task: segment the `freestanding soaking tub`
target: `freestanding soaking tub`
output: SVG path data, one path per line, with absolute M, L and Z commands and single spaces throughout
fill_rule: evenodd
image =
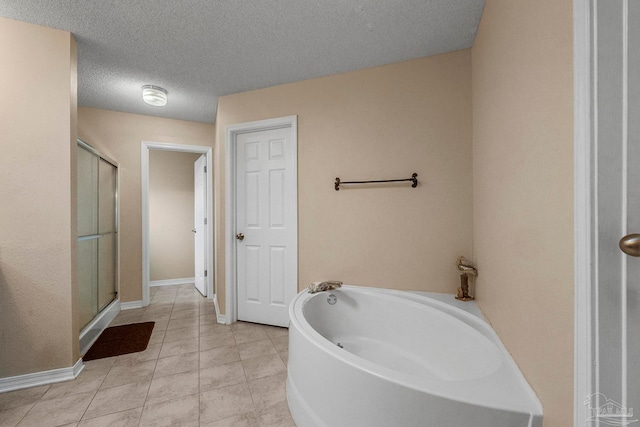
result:
M 292 302 L 290 308 L 289 350 L 287 396 L 290 410 L 298 427 L 324 426 L 329 427 L 385 426 L 521 427 L 540 427 L 542 423 L 541 405 L 491 327 L 478 316 L 434 298 L 407 292 L 351 286 L 344 286 L 336 290 L 311 294 L 304 290 Z

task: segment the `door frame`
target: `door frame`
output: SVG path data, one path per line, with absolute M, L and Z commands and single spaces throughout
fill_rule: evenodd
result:
M 215 256 L 213 241 L 215 237 L 210 231 L 215 221 L 213 214 L 213 147 L 142 141 L 141 146 L 141 177 L 142 199 L 142 276 L 143 288 L 142 305 L 146 307 L 149 303 L 150 264 L 149 243 L 149 154 L 150 150 L 168 151 L 199 154 L 204 154 L 206 158 L 207 172 L 206 181 L 207 189 L 206 212 L 208 223 L 205 238 L 206 242 L 205 267 L 208 272 L 205 282 L 205 287 L 207 291 L 207 298 L 215 301 L 217 312 L 218 310 L 214 289 L 214 281 L 215 273 L 213 260 Z
M 230 324 L 237 321 L 237 288 L 236 251 L 237 243 L 235 238 L 236 222 L 236 191 L 235 186 L 236 180 L 235 176 L 236 170 L 236 137 L 240 134 L 282 128 L 291 128 L 293 147 L 293 155 L 295 183 L 295 194 L 297 199 L 297 115 L 235 124 L 226 126 L 226 137 L 225 206 L 225 250 L 226 254 L 225 269 L 225 287 L 226 293 L 225 297 L 226 309 L 225 316 L 219 316 L 219 322 Z M 298 237 L 298 209 L 296 208 L 293 231 Z M 298 275 L 298 255 L 296 246 L 295 250 L 296 286 Z
M 597 17 L 596 3 L 592 0 L 573 0 L 574 70 L 574 293 L 574 427 L 581 427 L 587 424 L 587 411 L 584 404 L 586 398 L 598 392 L 598 385 L 593 382 L 599 378 L 598 356 L 594 349 L 598 339 L 597 322 L 598 322 L 596 285 L 597 269 L 596 257 L 598 240 L 596 232 L 598 220 L 595 210 L 597 199 L 597 159 L 595 155 L 598 144 L 607 143 L 597 139 L 597 133 L 594 128 L 597 124 L 594 115 L 598 80 L 592 68 L 596 48 L 593 24 Z M 628 19 L 628 0 L 622 0 L 626 19 Z M 624 49 L 623 63 L 627 61 L 628 50 Z M 622 30 L 628 32 L 628 24 Z
M 593 394 L 592 385 L 593 374 L 597 368 L 593 366 L 593 336 L 595 332 L 592 326 L 595 306 L 593 288 L 594 284 L 593 277 L 595 267 L 592 263 L 592 255 L 595 250 L 593 235 L 594 220 L 592 216 L 593 202 L 592 192 L 594 188 L 592 181 L 595 172 L 592 165 L 593 138 L 591 109 L 593 100 L 591 62 L 592 55 L 591 28 L 592 13 L 590 0 L 574 0 L 573 8 L 574 38 L 574 293 L 574 426 L 587 426 L 587 412 L 583 403 L 587 397 Z

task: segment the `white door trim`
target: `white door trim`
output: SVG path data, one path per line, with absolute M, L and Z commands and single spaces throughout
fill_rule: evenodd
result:
M 226 308 L 224 319 L 225 323 L 230 324 L 237 321 L 237 303 L 236 246 L 235 231 L 236 227 L 235 218 L 236 196 L 235 191 L 236 153 L 234 141 L 237 135 L 243 133 L 290 127 L 292 131 L 294 170 L 294 176 L 296 176 L 296 189 L 295 194 L 297 194 L 297 115 L 285 117 L 235 124 L 227 126 L 226 133 L 225 210 L 225 246 L 226 260 L 225 264 L 226 286 L 226 294 L 225 298 Z M 296 210 L 296 219 L 293 226 L 293 231 L 297 236 L 297 219 L 298 215 Z M 295 264 L 297 270 L 297 249 L 295 255 Z M 296 284 L 297 282 L 297 271 L 296 273 Z
M 593 220 L 591 213 L 593 204 L 592 195 L 592 127 L 591 107 L 593 101 L 591 63 L 592 52 L 591 39 L 591 21 L 592 13 L 590 0 L 574 0 L 573 18 L 574 22 L 574 293 L 574 426 L 587 426 L 587 413 L 583 402 L 593 393 L 592 386 L 592 346 L 593 280 L 592 254 L 595 250 L 592 234 Z
M 142 269 L 143 292 L 142 304 L 146 307 L 149 303 L 150 271 L 149 240 L 149 150 L 155 150 L 206 154 L 207 164 L 207 204 L 206 208 L 208 224 L 215 224 L 213 213 L 213 152 L 212 147 L 141 141 L 141 176 L 142 198 Z M 214 249 L 212 233 L 206 232 L 206 239 L 207 254 L 205 264 L 208 274 L 205 279 L 208 298 L 215 301 L 214 284 Z

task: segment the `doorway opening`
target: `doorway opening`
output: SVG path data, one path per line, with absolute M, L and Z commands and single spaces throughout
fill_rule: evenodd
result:
M 195 276 L 192 280 L 199 286 L 198 290 L 209 299 L 214 301 L 218 313 L 218 306 L 215 293 L 214 280 L 214 268 L 213 187 L 213 172 L 212 165 L 213 161 L 212 148 L 208 147 L 152 142 L 142 141 L 141 146 L 141 177 L 142 199 L 142 279 L 143 285 L 142 305 L 147 306 L 150 301 L 151 269 L 150 236 L 150 151 L 155 150 L 182 153 L 191 153 L 200 155 L 194 166 L 202 167 L 204 173 L 201 177 L 200 203 L 196 200 L 191 201 L 194 205 L 201 203 L 201 208 L 204 213 L 201 216 L 202 224 L 193 227 L 199 238 L 194 240 L 200 243 L 202 250 L 198 251 L 196 247 L 194 270 Z M 201 268 L 202 272 L 195 272 L 196 268 Z M 195 187 L 193 193 L 197 193 Z

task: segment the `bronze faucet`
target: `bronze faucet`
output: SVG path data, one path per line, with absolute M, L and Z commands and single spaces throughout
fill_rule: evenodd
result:
M 456 265 L 458 269 L 462 272 L 460 276 L 461 286 L 458 290 L 455 298 L 462 301 L 469 301 L 475 298 L 469 294 L 469 287 L 468 283 L 469 275 L 477 276 L 477 269 L 473 266 L 467 262 L 464 256 L 459 256 L 456 261 Z

